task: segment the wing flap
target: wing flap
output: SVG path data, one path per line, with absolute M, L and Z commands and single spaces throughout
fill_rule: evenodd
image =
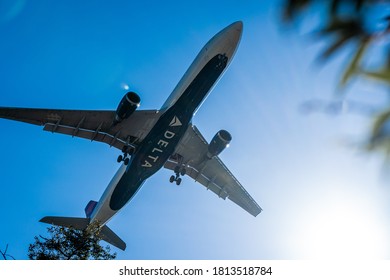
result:
M 145 110 L 135 111 L 129 118 L 118 124 L 113 125 L 113 121 L 115 116 L 115 111 L 103 110 L 66 110 L 44 109 L 0 107 L 0 118 L 3 118 L 43 126 L 45 131 L 49 131 L 55 133 L 59 133 L 105 143 L 120 149 L 125 145 L 137 146 L 147 134 L 156 122 L 160 115 L 157 110 Z
M 44 125 L 44 130 L 49 132 L 69 135 L 73 137 L 77 137 L 87 139 L 93 141 L 103 142 L 109 144 L 107 145 L 113 146 L 121 150 L 126 143 L 126 142 L 117 135 L 116 136 L 102 131 L 97 128 L 96 130 L 91 130 L 80 128 L 60 125 L 48 123 Z M 133 141 L 129 141 L 130 143 Z

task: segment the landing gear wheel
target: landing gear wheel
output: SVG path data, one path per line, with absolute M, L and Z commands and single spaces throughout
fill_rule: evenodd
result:
M 117 159 L 118 164 L 119 163 L 123 160 L 123 156 L 121 155 L 119 155 Z
M 186 169 L 184 168 L 182 168 L 180 172 L 180 175 L 183 176 L 186 174 Z
M 129 160 L 129 158 L 125 158 L 124 161 L 124 165 L 128 165 L 129 163 L 130 158 Z
M 172 183 L 175 181 L 175 177 L 176 176 L 172 175 L 169 180 L 171 184 Z
M 179 186 L 182 180 L 181 178 L 177 178 L 176 180 L 176 184 Z

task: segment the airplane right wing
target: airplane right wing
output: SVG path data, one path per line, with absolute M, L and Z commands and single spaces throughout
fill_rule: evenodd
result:
M 0 107 L 0 118 L 8 119 L 43 126 L 43 130 L 55 133 L 59 133 L 105 143 L 121 150 L 126 145 L 135 147 L 140 143 L 150 130 L 159 117 L 159 112 L 155 110 L 142 110 L 136 111 L 129 117 L 116 125 L 112 125 L 115 117 L 115 111 L 77 110 L 36 109 L 28 108 L 22 108 Z
M 224 164 L 218 156 L 211 159 L 206 158 L 208 144 L 207 142 L 196 127 L 190 125 L 177 147 L 175 154 L 165 163 L 164 167 L 168 169 L 174 170 L 176 166 L 183 166 L 186 170 L 186 174 L 198 182 L 223 199 L 227 198 L 235 203 L 254 216 L 256 216 L 263 210 L 256 202 Z

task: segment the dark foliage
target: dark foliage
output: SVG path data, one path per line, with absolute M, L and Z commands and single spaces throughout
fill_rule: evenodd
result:
M 47 229 L 51 237 L 36 236 L 34 244 L 30 244 L 28 251 L 28 258 L 34 260 L 111 260 L 116 258 L 116 253 L 112 254 L 110 252 L 110 246 L 103 247 L 98 243 L 102 240 L 99 236 L 99 228 L 97 225 L 93 225 L 84 230 L 78 230 L 71 228 L 52 226 Z

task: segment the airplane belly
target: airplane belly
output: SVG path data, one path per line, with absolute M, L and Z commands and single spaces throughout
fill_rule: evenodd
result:
M 111 197 L 110 196 L 109 207 L 114 211 L 118 211 L 126 205 L 135 195 L 139 190 L 145 181 L 134 172 L 131 172 L 131 170 L 127 170 L 120 180 L 114 190 Z
M 146 137 L 132 158 L 126 171 L 115 188 L 111 197 L 109 206 L 113 210 L 118 210 L 120 209 L 131 200 L 141 187 L 145 180 L 154 174 L 163 167 L 165 163 L 174 151 L 182 136 L 187 129 L 190 118 L 180 118 L 175 115 L 168 114 L 160 118 L 154 127 Z
M 122 177 L 125 173 L 126 169 L 126 166 L 122 164 L 114 176 L 111 180 L 96 206 L 93 211 L 91 215 L 91 222 L 96 221 L 97 221 L 102 225 L 103 225 L 109 221 L 118 211 L 119 210 L 114 210 L 109 207 L 109 202 L 113 192 L 115 188 L 118 184 Z
M 220 76 L 227 65 L 228 59 L 224 54 L 217 54 L 209 61 L 191 83 L 176 103 L 163 114 L 145 138 L 133 156 L 125 173 L 120 180 L 114 190 L 110 199 L 110 208 L 115 211 L 120 209 L 135 195 L 142 185 L 145 180 L 161 169 L 170 156 L 174 153 L 175 148 L 186 131 L 190 122 L 194 112 L 199 105 Z

